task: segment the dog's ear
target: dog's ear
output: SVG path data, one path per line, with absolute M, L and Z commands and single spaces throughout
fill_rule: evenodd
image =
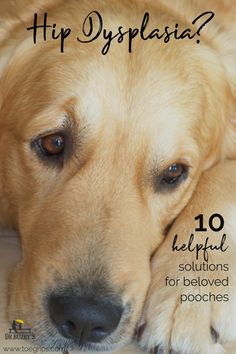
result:
M 12 1 L 6 0 L 1 0 L 0 3 L 0 45 L 3 40 L 8 37 L 10 32 L 16 28 L 18 24 L 23 23 L 27 23 L 32 16 L 36 12 L 47 12 L 51 8 L 59 4 L 63 0 L 10 0 Z
M 219 100 L 219 102 L 215 102 L 215 112 L 211 112 L 210 110 L 206 109 L 206 120 L 209 130 L 211 130 L 210 139 L 210 148 L 205 159 L 203 169 L 206 170 L 220 161 L 227 159 L 236 159 L 236 99 L 232 94 L 231 90 L 228 90 L 227 98 L 225 95 L 225 100 Z M 211 115 L 217 117 L 211 121 L 210 117 Z M 218 115 L 216 110 L 218 109 Z M 212 121 L 209 123 L 207 122 Z
M 236 84 L 236 67 L 231 60 L 222 60 L 222 57 L 217 53 L 206 47 L 201 54 L 204 65 L 202 81 L 202 86 L 204 91 L 205 101 L 203 111 L 204 119 L 201 120 L 202 124 L 201 130 L 201 139 L 204 159 L 203 164 L 203 170 L 205 170 L 222 160 L 227 159 L 236 159 Z
M 27 28 L 27 24 L 31 23 L 33 19 L 34 13 L 43 13 L 48 11 L 55 6 L 59 5 L 63 0 L 0 0 L 0 79 L 3 74 L 6 67 L 15 49 L 22 39 L 18 34 L 18 26 L 21 26 L 23 23 Z
M 236 3 L 232 7 L 232 16 L 231 21 L 228 22 L 229 30 L 228 41 L 221 41 L 221 59 L 224 66 L 225 72 L 227 79 L 229 88 L 228 89 L 227 96 L 229 104 L 228 111 L 228 115 L 225 129 L 224 142 L 224 148 L 223 153 L 225 158 L 232 159 L 236 159 L 236 64 L 235 66 L 236 60 Z M 229 8 L 231 8 L 231 1 Z
M 236 97 L 234 97 L 232 101 L 232 106 L 228 121 L 226 122 L 226 126 L 224 138 L 223 151 L 224 158 L 231 159 L 236 159 Z

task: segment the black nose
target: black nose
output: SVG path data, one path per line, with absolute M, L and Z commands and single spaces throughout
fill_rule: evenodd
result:
M 53 322 L 64 337 L 71 338 L 79 342 L 80 345 L 84 345 L 87 343 L 96 343 L 100 342 L 112 333 L 117 328 L 120 321 L 123 310 L 121 306 L 110 302 L 102 302 L 93 297 L 77 296 L 58 296 L 52 295 L 49 300 L 49 310 L 50 316 Z

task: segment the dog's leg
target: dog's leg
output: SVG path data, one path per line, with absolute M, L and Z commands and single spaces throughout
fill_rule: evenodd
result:
M 225 353 L 224 346 L 226 342 L 236 340 L 236 204 L 236 162 L 232 161 L 220 164 L 205 173 L 202 177 L 194 195 L 185 209 L 178 218 L 170 231 L 168 236 L 156 253 L 153 259 L 153 276 L 144 311 L 143 320 L 146 326 L 141 339 L 142 344 L 154 353 L 203 354 Z M 174 251 L 175 246 L 186 248 L 183 244 L 188 245 L 190 234 L 194 234 L 194 240 L 189 248 L 192 250 L 196 244 L 205 244 L 208 237 L 208 246 L 216 247 L 220 250 L 208 250 L 204 253 L 202 249 L 197 260 L 196 251 Z M 174 235 L 178 235 L 177 241 L 174 245 Z

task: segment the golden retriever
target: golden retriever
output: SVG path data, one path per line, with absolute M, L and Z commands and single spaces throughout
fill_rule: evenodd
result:
M 39 341 L 44 345 L 95 351 L 114 350 L 130 342 L 141 315 L 151 278 L 150 258 L 163 240 L 173 222 L 189 201 L 203 172 L 222 160 L 236 158 L 235 100 L 236 96 L 236 7 L 231 0 L 219 1 L 138 1 L 93 0 L 39 1 L 20 1 L 14 8 L 14 2 L 3 1 L 1 5 L 0 112 L 0 190 L 1 200 L 0 225 L 17 228 L 21 235 L 23 257 L 11 278 L 9 318 L 21 317 L 31 325 Z M 144 313 L 147 330 L 140 336 L 143 344 L 157 352 L 170 349 L 185 353 L 191 352 L 192 329 L 198 331 L 193 342 L 194 353 L 209 353 L 209 336 L 200 324 L 202 317 L 194 324 L 195 314 L 188 317 L 190 322 L 184 340 L 179 333 L 185 323 L 185 305 L 175 315 L 177 324 L 170 341 L 173 313 L 162 317 L 162 308 L 155 309 L 155 290 L 158 295 L 159 279 L 170 268 L 170 256 L 174 267 L 178 257 L 167 249 L 167 264 L 156 270 L 151 288 Z M 142 38 L 158 26 L 163 35 L 157 40 Z M 217 310 L 213 308 L 213 327 L 220 332 Z M 37 37 L 33 29 L 33 22 L 52 27 L 37 28 Z M 140 24 L 146 20 L 146 32 L 141 35 Z M 164 296 L 169 299 L 168 288 L 164 289 Z M 200 23 L 208 18 L 208 22 L 201 28 Z M 183 39 L 177 39 L 177 33 L 182 34 Z M 159 253 L 163 256 L 163 245 Z M 161 298 L 156 297 L 162 307 Z M 171 27 L 174 34 L 168 33 Z
M 228 343 L 236 340 L 236 278 L 235 274 L 236 264 L 235 250 L 236 246 L 236 161 L 229 161 L 212 168 L 203 174 L 191 200 L 178 217 L 166 239 L 155 254 L 152 261 L 152 279 L 145 307 L 142 321 L 147 323 L 141 339 L 142 344 L 149 348 L 156 348 L 156 353 L 168 353 L 172 350 L 177 353 L 196 354 L 235 353 L 235 348 L 224 351 Z M 172 249 L 174 236 L 178 234 L 178 244 L 188 244 L 189 237 L 193 232 L 196 238 L 194 244 L 205 244 L 206 238 L 209 238 L 209 245 L 219 245 L 224 234 L 226 235 L 225 252 L 208 250 L 209 260 L 205 262 L 203 250 L 199 252 L 199 257 L 197 261 L 195 252 L 183 252 L 173 253 Z M 216 212 L 224 218 L 224 226 L 222 231 L 212 231 L 207 222 Z M 204 222 L 208 229 L 207 232 L 193 231 L 199 226 L 194 217 L 204 214 Z M 171 278 L 179 282 L 178 286 L 173 286 L 173 281 L 166 285 L 166 281 Z M 220 224 L 216 216 L 214 227 L 218 228 Z

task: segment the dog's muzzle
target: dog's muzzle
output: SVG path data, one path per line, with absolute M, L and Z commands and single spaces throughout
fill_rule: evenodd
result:
M 114 332 L 118 326 L 123 313 L 123 307 L 108 300 L 101 300 L 101 298 L 96 296 L 96 294 L 88 296 L 84 295 L 52 295 L 49 297 L 48 306 L 50 316 L 54 325 L 62 336 L 72 339 L 81 346 L 85 346 L 89 344 L 100 343 Z

